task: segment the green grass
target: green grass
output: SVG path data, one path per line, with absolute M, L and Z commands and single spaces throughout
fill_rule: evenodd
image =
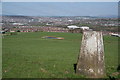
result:
M 3 60 L 2 68 L 3 66 L 3 74 L 2 72 L 3 78 L 81 78 L 85 76 L 80 75 L 76 75 L 74 71 L 74 65 L 77 61 L 78 56 L 81 42 L 82 35 L 81 34 L 63 33 L 55 33 L 49 32 L 51 33 L 45 32 L 35 32 L 33 33 L 18 33 L 18 35 L 13 35 L 5 36 L 3 39 L 3 46 L 2 48 L 3 52 L 2 56 Z M 116 69 L 118 65 L 118 39 L 117 37 L 105 36 L 104 39 L 105 48 L 105 52 L 106 70 L 108 75 L 109 75 L 114 72 L 116 72 Z M 44 39 L 40 38 L 44 36 L 50 36 L 63 37 L 66 39 L 62 40 Z

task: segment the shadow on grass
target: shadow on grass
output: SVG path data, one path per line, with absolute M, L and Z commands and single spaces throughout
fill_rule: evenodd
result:
M 75 63 L 74 65 L 73 63 L 74 71 L 76 74 L 77 63 Z
M 117 72 L 118 70 L 120 73 L 120 63 L 117 68 Z

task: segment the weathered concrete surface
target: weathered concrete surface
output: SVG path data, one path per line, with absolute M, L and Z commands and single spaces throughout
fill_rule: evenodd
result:
M 102 32 L 90 31 L 85 31 L 83 34 L 81 46 L 80 52 L 77 63 L 76 73 L 79 74 L 87 76 L 85 77 L 94 78 L 103 78 L 105 75 L 105 70 L 104 55 L 104 47 L 103 43 Z

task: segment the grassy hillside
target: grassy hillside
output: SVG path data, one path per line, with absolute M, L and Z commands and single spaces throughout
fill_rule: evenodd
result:
M 6 78 L 80 78 L 85 76 L 80 75 L 76 75 L 74 71 L 74 64 L 76 64 L 79 52 L 81 41 L 82 36 L 81 34 L 63 33 L 57 33 L 39 32 L 36 32 L 32 33 L 18 33 L 18 35 L 13 35 L 5 36 L 3 39 L 3 56 L 2 54 L 3 62 L 3 77 Z M 118 65 L 118 38 L 116 37 L 106 36 L 104 37 L 105 51 L 105 57 L 106 65 L 107 75 L 109 75 L 114 72 L 116 72 L 116 69 Z M 63 37 L 66 39 L 62 40 L 44 39 L 40 38 L 44 36 L 50 36 Z

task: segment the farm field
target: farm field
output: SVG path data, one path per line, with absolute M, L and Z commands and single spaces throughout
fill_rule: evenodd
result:
M 28 33 L 19 33 L 16 35 L 12 35 L 4 36 L 3 40 L 2 41 L 2 69 L 2 74 L 3 78 L 83 78 L 86 76 L 81 75 L 77 75 L 75 74 L 74 65 L 77 61 L 80 47 L 82 36 L 82 34 L 74 33 L 63 33 L 45 32 L 30 32 Z M 118 63 L 118 37 L 108 36 L 104 36 L 104 40 L 105 56 L 106 72 L 108 76 L 117 71 Z M 40 38 L 44 36 L 50 36 L 63 37 L 64 39 L 65 40 L 46 39 Z

